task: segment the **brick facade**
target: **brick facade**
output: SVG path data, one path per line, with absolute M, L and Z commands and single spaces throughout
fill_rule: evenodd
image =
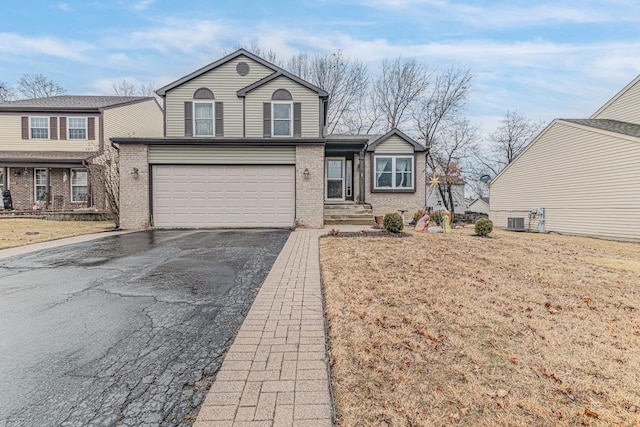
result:
M 412 193 L 383 193 L 371 192 L 372 185 L 371 178 L 371 155 L 367 154 L 365 158 L 365 170 L 368 172 L 365 174 L 366 202 L 371 204 L 375 215 L 383 215 L 401 210 L 406 210 L 405 220 L 410 221 L 414 213 L 419 210 L 425 208 L 426 196 L 426 177 L 425 173 L 426 163 L 426 158 L 424 153 L 417 152 L 416 155 L 415 171 L 416 175 L 416 191 Z
M 49 204 L 41 204 L 39 209 L 50 211 L 72 210 L 89 207 L 87 202 L 71 202 L 71 168 L 51 168 L 49 171 L 49 179 L 50 185 Z M 13 202 L 13 206 L 15 210 L 27 211 L 33 209 L 35 204 L 35 193 L 34 182 L 35 168 L 8 168 L 9 172 L 7 178 Z M 88 196 L 92 196 L 92 202 L 91 207 L 98 209 L 104 208 L 104 198 L 98 184 L 93 180 L 88 189 Z M 91 181 L 91 174 L 88 179 Z
M 322 228 L 324 219 L 324 146 L 320 145 L 306 146 L 296 146 L 296 225 L 301 227 L 316 228 Z M 309 178 L 304 178 L 304 172 L 307 168 L 309 172 Z
M 149 186 L 150 180 L 149 173 L 148 146 L 137 144 L 122 144 L 119 151 L 120 159 L 120 227 L 124 229 L 143 229 L 150 227 L 149 194 Z M 132 173 L 136 167 L 138 173 L 136 178 Z

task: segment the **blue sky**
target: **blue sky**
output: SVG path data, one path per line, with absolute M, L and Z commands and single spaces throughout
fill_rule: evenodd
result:
M 345 54 L 362 59 L 374 73 L 383 58 L 415 57 L 429 66 L 444 68 L 454 64 L 470 68 L 475 77 L 467 116 L 489 132 L 507 110 L 517 110 L 534 119 L 547 122 L 556 117 L 587 117 L 640 73 L 640 3 L 636 0 L 593 1 L 589 0 L 490 1 L 408 0 L 320 0 L 285 1 L 201 0 L 59 1 L 25 0 L 21 2 L 3 1 L 0 6 L 0 82 L 15 84 L 23 73 L 42 73 L 62 85 L 72 94 L 109 94 L 110 82 L 125 78 L 133 82 L 151 82 L 160 87 L 217 59 L 237 45 L 255 43 L 284 57 L 299 52 L 343 50 Z

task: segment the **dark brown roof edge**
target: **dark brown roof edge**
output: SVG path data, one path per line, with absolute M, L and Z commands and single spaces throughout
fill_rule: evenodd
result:
M 207 146 L 227 146 L 231 145 L 236 146 L 240 145 L 251 146 L 284 146 L 307 145 L 325 145 L 327 141 L 323 138 L 288 139 L 278 138 L 263 139 L 239 138 L 214 139 L 206 138 L 138 138 L 116 137 L 109 139 L 116 144 L 164 145 Z

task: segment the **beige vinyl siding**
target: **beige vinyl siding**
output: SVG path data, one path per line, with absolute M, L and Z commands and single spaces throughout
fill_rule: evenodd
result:
M 560 121 L 555 121 L 506 169 L 490 185 L 490 217 L 498 227 L 507 227 L 506 218 L 510 216 L 524 217 L 527 225 L 527 214 L 531 209 L 544 207 L 546 211 L 546 231 L 627 239 L 640 239 L 640 182 L 637 165 L 640 158 L 640 141 L 625 139 L 596 132 Z
M 414 147 L 398 136 L 396 135 L 391 135 L 389 138 L 376 145 L 375 150 L 375 154 L 414 154 Z
M 12 114 L 0 115 L 0 150 L 13 151 L 86 151 L 97 145 L 97 138 L 99 138 L 99 117 L 95 117 L 95 136 L 96 140 L 91 141 L 85 140 L 64 140 L 60 139 L 60 132 L 59 117 L 94 117 L 89 115 L 68 115 L 58 113 L 49 115 L 40 114 L 32 116 L 58 117 L 57 139 L 22 139 L 21 124 L 21 116 L 31 116 L 26 113 L 24 114 Z
M 145 101 L 107 109 L 103 112 L 104 120 L 104 140 L 108 144 L 110 138 L 117 137 L 163 137 L 163 118 L 161 109 L 154 99 L 150 99 Z
M 293 99 L 292 102 L 301 102 L 302 111 L 301 122 L 301 137 L 319 137 L 319 97 L 317 93 L 285 77 L 280 77 L 246 94 L 246 136 L 263 138 L 263 102 L 271 102 L 271 97 L 274 91 L 281 88 L 287 89 L 291 94 Z
M 295 147 L 205 147 L 191 146 L 187 147 L 177 146 L 149 146 L 149 163 L 154 164 L 216 164 L 220 165 L 227 164 L 280 165 L 295 164 Z
M 193 94 L 198 88 L 205 87 L 213 91 L 216 101 L 222 101 L 224 105 L 224 137 L 243 137 L 242 120 L 243 120 L 242 101 L 235 92 L 273 73 L 272 70 L 244 56 L 240 56 L 232 60 L 167 92 L 165 100 L 167 136 L 172 137 L 184 136 L 184 102 L 193 101 Z M 237 74 L 236 67 L 239 62 L 245 62 L 249 65 L 250 71 L 245 77 Z
M 612 99 L 609 104 L 602 108 L 591 117 L 593 119 L 608 119 L 640 124 L 640 79 L 634 84 L 625 90 Z

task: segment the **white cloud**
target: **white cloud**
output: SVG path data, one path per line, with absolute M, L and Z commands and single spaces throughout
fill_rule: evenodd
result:
M 133 9 L 138 10 L 144 10 L 146 9 L 154 3 L 155 3 L 156 0 L 141 0 L 133 4 Z
M 190 53 L 204 49 L 210 50 L 212 46 L 219 47 L 219 40 L 227 38 L 228 27 L 215 21 L 167 19 L 163 21 L 157 26 L 141 30 L 134 31 L 128 34 L 120 34 L 116 37 L 112 37 L 106 41 L 112 47 L 122 49 L 153 49 L 168 54 L 173 51 L 186 52 Z
M 65 11 L 69 11 L 71 10 L 71 6 L 67 3 L 58 3 L 56 7 L 61 10 Z
M 90 44 L 85 42 L 70 40 L 65 40 L 47 36 L 39 37 L 33 37 L 25 36 L 13 33 L 0 33 L 0 53 L 18 56 L 24 56 L 45 55 L 81 62 L 89 60 L 85 54 L 94 47 Z
M 445 21 L 485 28 L 520 28 L 528 26 L 543 25 L 547 26 L 553 23 L 598 23 L 620 21 L 635 22 L 640 11 L 640 4 L 622 0 L 613 5 L 608 2 L 596 2 L 564 0 L 525 2 L 520 4 L 509 1 L 497 1 L 489 5 L 478 6 L 474 1 L 428 0 L 359 0 L 362 6 L 375 8 L 391 15 L 405 15 L 409 13 L 412 18 L 423 18 L 426 24 Z

